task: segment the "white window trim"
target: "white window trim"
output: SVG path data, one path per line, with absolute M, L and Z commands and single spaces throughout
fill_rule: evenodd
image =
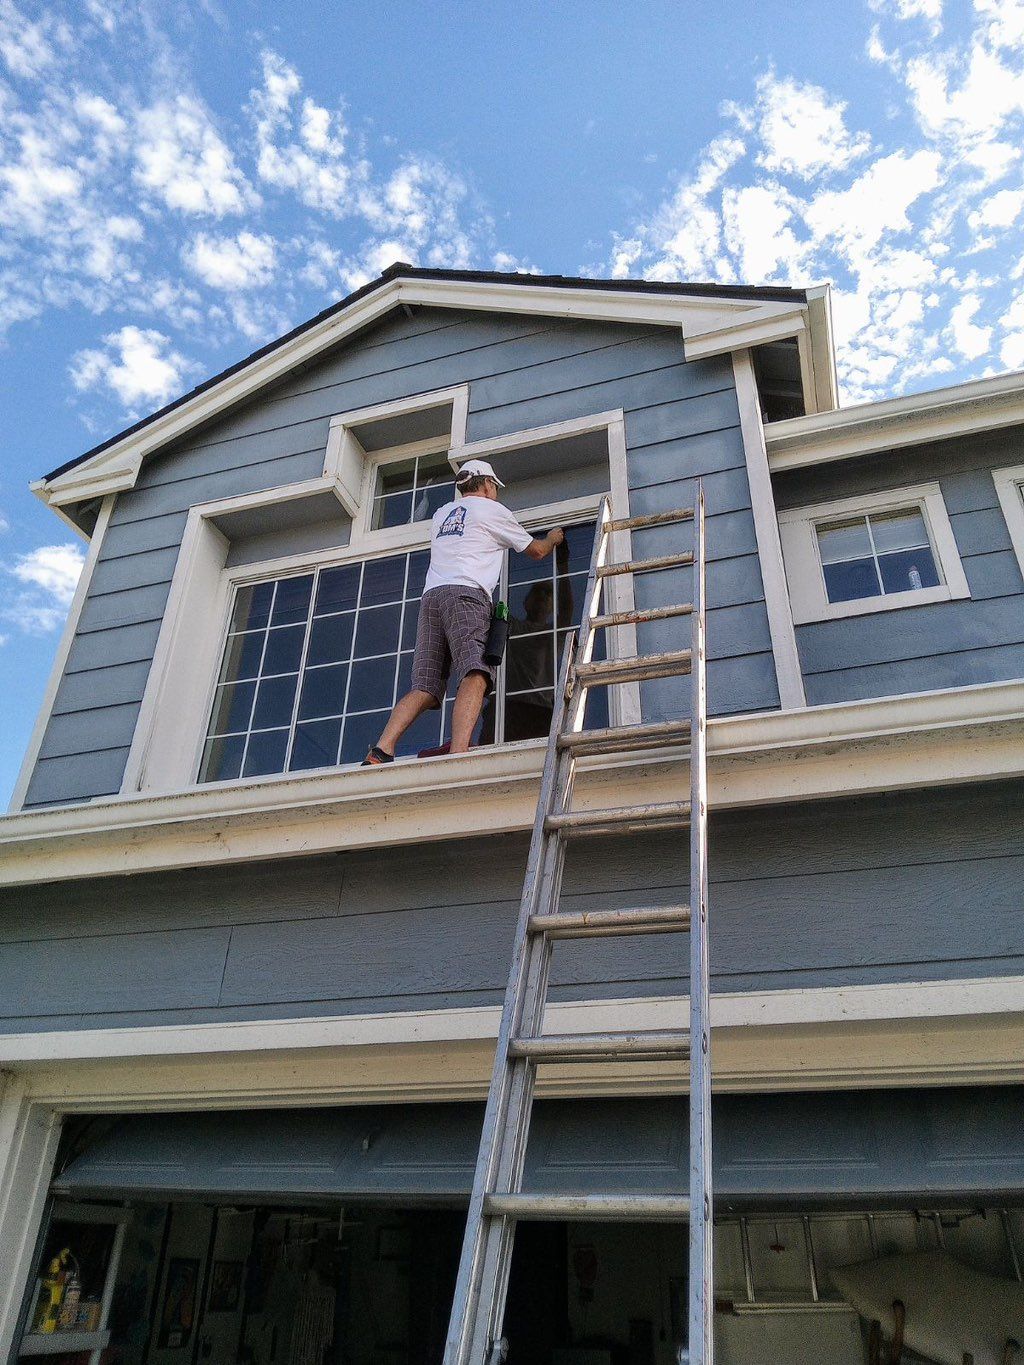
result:
M 820 503 L 779 513 L 780 534 L 795 624 L 804 624 L 884 612 L 925 604 L 969 597 L 970 592 L 939 483 L 931 483 Z M 839 517 L 897 510 L 913 505 L 921 509 L 941 580 L 937 586 L 836 603 L 828 602 L 815 527 L 819 522 Z
M 992 470 L 993 481 L 1010 537 L 1012 545 L 1023 575 L 1024 573 L 1024 464 Z
M 366 456 L 348 427 L 405 412 L 452 403 L 452 445 L 449 456 L 454 468 L 483 449 L 493 451 L 518 449 L 579 432 L 605 429 L 608 435 L 609 479 L 618 515 L 629 516 L 623 414 L 620 410 L 519 432 L 472 445 L 464 442 L 468 385 L 346 413 L 332 419 L 324 477 L 193 506 L 189 512 L 164 617 L 121 788 L 121 795 L 183 792 L 219 784 L 199 784 L 196 779 L 235 585 L 320 565 L 368 559 L 427 546 L 431 524 L 423 522 L 368 532 L 366 494 L 372 490 L 377 465 L 390 458 L 404 458 L 410 446 L 392 448 Z M 221 516 L 309 497 L 330 489 L 347 508 L 358 458 L 358 494 L 349 545 L 226 569 L 229 542 L 213 523 Z M 600 494 L 529 509 L 520 515 L 527 526 L 597 514 Z M 639 719 L 639 688 L 635 684 L 620 687 L 611 699 L 611 723 L 630 724 Z M 636 653 L 635 628 L 621 627 L 609 632 L 609 657 Z M 620 551 L 628 558 L 628 533 L 619 533 Z M 632 604 L 609 594 L 618 611 Z M 424 448 L 443 446 L 443 436 L 423 443 Z M 297 773 L 280 775 L 292 781 L 303 777 Z
M 224 570 L 218 596 L 222 609 L 219 634 L 220 652 L 208 672 L 208 688 L 191 751 L 192 755 L 188 785 L 206 788 L 237 785 L 239 778 L 200 782 L 199 775 L 218 678 L 218 665 L 229 628 L 232 604 L 236 590 L 250 583 L 298 575 L 317 569 L 371 561 L 427 548 L 430 540 L 430 523 L 423 521 L 387 530 L 404 533 L 400 540 L 389 539 L 381 545 L 378 533 L 370 532 L 353 544 L 310 554 L 302 553 Z M 595 518 L 600 508 L 600 495 L 561 501 L 529 509 L 521 518 L 527 529 Z M 283 779 L 324 770 L 316 769 L 270 774 Z M 182 717 L 181 724 L 190 726 L 179 738 L 191 741 L 190 730 L 194 722 Z M 332 771 L 344 765 L 329 765 Z

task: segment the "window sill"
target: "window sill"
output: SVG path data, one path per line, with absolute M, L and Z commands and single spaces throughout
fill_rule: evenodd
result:
M 221 784 L 175 792 L 111 797 L 84 805 L 49 808 L 0 818 L 0 886 L 340 852 L 362 847 L 396 845 L 529 830 L 534 816 L 546 741 L 532 740 L 459 755 L 398 762 L 386 768 L 353 768 Z M 708 725 L 710 801 L 715 810 L 951 783 L 1024 776 L 1024 689 L 1019 681 L 716 719 Z M 677 750 L 660 750 L 615 759 L 581 760 L 578 789 L 581 806 L 609 806 L 677 799 L 686 775 Z
M 828 604 L 820 612 L 795 615 L 795 625 L 803 625 L 845 619 L 855 616 L 882 614 L 895 610 L 941 602 L 964 599 L 970 595 L 968 591 L 953 590 L 946 583 L 934 587 Z

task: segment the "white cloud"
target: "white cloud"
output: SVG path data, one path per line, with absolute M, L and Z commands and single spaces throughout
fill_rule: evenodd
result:
M 912 226 L 907 215 L 910 206 L 939 184 L 941 159 L 937 153 L 923 150 L 909 154 L 899 151 L 876 161 L 845 190 L 820 192 L 807 208 L 806 220 L 817 237 L 832 237 L 846 254 L 852 255 L 870 250 L 887 234 L 905 232 Z
M 845 126 L 845 103 L 831 99 L 821 87 L 766 75 L 758 81 L 757 121 L 762 148 L 757 158 L 759 164 L 771 171 L 795 174 L 805 178 L 827 171 L 839 171 L 866 154 L 870 147 L 870 138 L 865 133 L 851 134 Z
M 0 611 L 0 618 L 25 633 L 36 634 L 48 633 L 61 625 L 74 594 L 84 562 L 82 550 L 76 544 L 61 544 L 40 547 L 20 555 L 4 567 L 5 575 L 19 585 L 19 589 L 13 593 L 5 592 Z M 9 637 L 0 636 L 0 644 L 6 643 Z
M 0 55 L 14 76 L 29 80 L 42 78 L 58 61 L 58 49 L 69 44 L 71 36 L 67 26 L 52 16 L 46 16 L 38 22 L 30 21 L 11 0 L 0 0 Z
M 257 197 L 236 164 L 233 154 L 218 132 L 208 111 L 197 98 L 180 93 L 175 99 L 162 101 L 138 113 L 135 145 L 136 179 L 144 188 L 159 196 L 168 207 L 188 214 L 222 216 L 255 206 Z
M 111 390 L 126 408 L 131 409 L 138 403 L 160 406 L 182 390 L 184 378 L 196 367 L 171 346 L 169 339 L 159 331 L 126 326 L 104 337 L 103 348 L 90 348 L 79 351 L 72 359 L 69 370 L 73 384 L 79 392 Z
M 991 326 L 979 326 L 973 321 L 983 303 L 978 294 L 969 294 L 964 296 L 953 309 L 950 316 L 950 331 L 957 350 L 968 359 L 977 359 L 989 350 L 993 330 Z
M 22 584 L 35 586 L 52 598 L 58 605 L 66 607 L 70 604 L 82 570 L 84 559 L 81 549 L 73 543 L 40 547 L 17 558 L 9 571 Z
M 870 0 L 871 8 L 880 13 L 891 13 L 894 18 L 905 21 L 920 18 L 927 20 L 936 28 L 940 25 L 943 8 L 943 0 Z
M 1012 225 L 1024 209 L 1024 190 L 1007 190 L 997 192 L 981 202 L 980 208 L 968 215 L 968 224 L 975 232 L 981 228 L 1005 228 Z
M 201 233 L 196 236 L 184 252 L 185 260 L 193 271 L 210 287 L 229 291 L 262 288 L 272 282 L 276 261 L 276 244 L 271 237 L 243 231 L 234 237 L 211 237 Z

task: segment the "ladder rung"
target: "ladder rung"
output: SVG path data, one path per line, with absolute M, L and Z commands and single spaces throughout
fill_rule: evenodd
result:
M 613 727 L 584 731 L 564 733 L 558 739 L 559 748 L 568 750 L 577 756 L 615 752 L 626 752 L 656 748 L 666 745 L 689 742 L 691 732 L 691 721 L 672 721 Z
M 695 508 L 690 507 L 651 514 L 639 515 L 623 519 L 613 520 L 605 524 L 604 531 L 611 532 L 630 530 L 638 530 L 661 525 L 693 520 Z
M 485 1196 L 484 1211 L 487 1216 L 511 1217 L 523 1221 L 565 1220 L 634 1221 L 685 1221 L 689 1218 L 690 1200 L 682 1196 L 617 1195 L 564 1195 L 515 1193 Z
M 582 664 L 575 669 L 576 679 L 586 687 L 611 685 L 627 681 L 642 681 L 681 675 L 690 672 L 692 667 L 692 655 L 690 649 Z
M 656 571 L 676 567 L 693 565 L 693 552 L 685 552 L 643 560 L 633 560 L 617 563 L 607 564 L 598 568 L 596 573 L 600 577 L 628 573 L 632 574 Z
M 510 1057 L 527 1059 L 537 1062 L 579 1062 L 625 1060 L 664 1060 L 689 1057 L 691 1037 L 685 1031 L 649 1030 L 630 1033 L 544 1035 L 511 1039 L 508 1050 Z
M 565 812 L 549 816 L 545 821 L 545 832 L 567 835 L 575 833 L 597 834 L 608 832 L 626 832 L 675 827 L 689 823 L 690 802 L 671 802 L 609 809 L 599 809 Z
M 686 603 L 661 607 L 630 610 L 593 617 L 590 622 L 591 628 L 598 629 L 631 624 L 639 624 L 666 619 L 692 613 L 692 604 Z
M 691 923 L 690 909 L 684 906 L 670 906 L 557 913 L 531 916 L 529 923 L 529 932 L 546 934 L 549 939 L 575 939 L 689 931 Z

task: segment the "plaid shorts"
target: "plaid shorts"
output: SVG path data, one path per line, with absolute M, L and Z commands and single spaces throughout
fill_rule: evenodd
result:
M 489 693 L 494 685 L 495 669 L 484 661 L 484 653 L 493 613 L 492 598 L 481 588 L 445 583 L 425 593 L 420 604 L 411 682 L 412 689 L 430 693 L 440 707 L 444 697 L 449 677 L 453 676 L 457 687 L 469 672 L 479 672 L 487 676 Z

